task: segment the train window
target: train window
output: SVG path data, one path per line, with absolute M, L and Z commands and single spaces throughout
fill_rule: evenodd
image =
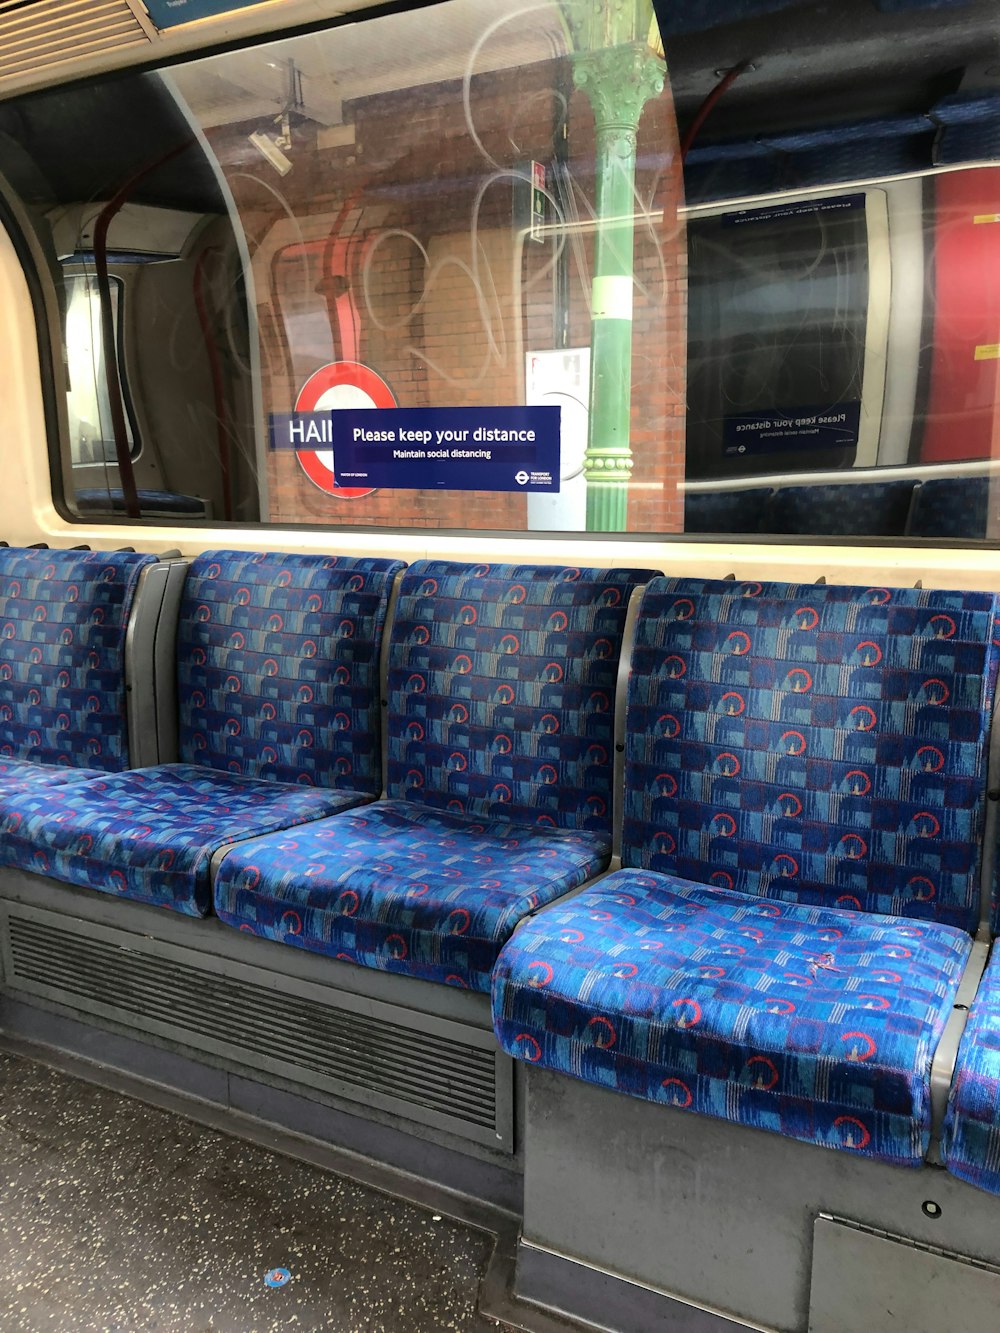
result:
M 1000 535 L 991 500 L 1000 418 L 1000 80 L 983 59 L 996 27 L 990 0 L 917 9 L 904 0 L 849 0 L 841 7 L 793 0 L 665 7 L 659 30 L 647 0 L 609 10 L 597 0 L 518 6 L 511 0 L 447 0 L 172 65 L 170 70 L 57 89 L 0 105 L 0 173 L 31 214 L 52 266 L 101 242 L 127 318 L 115 358 L 87 353 L 106 384 L 83 406 L 69 343 L 83 297 L 62 294 L 68 406 L 59 482 L 71 510 L 278 524 L 802 537 L 991 540 Z M 114 426 L 118 382 L 134 418 Z

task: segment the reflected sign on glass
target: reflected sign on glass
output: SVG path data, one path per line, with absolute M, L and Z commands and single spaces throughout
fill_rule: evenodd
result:
M 728 456 L 750 455 L 791 450 L 854 448 L 858 443 L 861 401 L 854 400 L 820 407 L 812 406 L 767 412 L 753 412 L 728 415 L 724 418 L 724 453 Z
M 389 489 L 554 492 L 559 491 L 560 410 L 559 406 L 525 406 L 521 407 L 342 409 L 326 412 L 270 414 L 271 448 L 278 450 L 323 450 L 339 486 Z

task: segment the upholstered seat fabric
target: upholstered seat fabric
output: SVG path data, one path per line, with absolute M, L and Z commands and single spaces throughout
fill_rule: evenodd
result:
M 401 582 L 390 648 L 387 795 L 439 809 L 482 817 L 604 832 L 610 830 L 615 693 L 623 630 L 631 591 L 651 578 L 651 571 L 524 565 L 468 565 L 425 560 L 409 567 Z
M 781 487 L 774 491 L 760 530 L 777 533 L 826 535 L 835 537 L 858 536 L 900 536 L 905 532 L 913 493 L 913 481 L 898 480 L 885 482 L 810 485 Z
M 388 799 L 290 838 L 273 838 L 237 849 L 222 861 L 215 892 L 216 912 L 227 923 L 364 965 L 485 991 L 498 949 L 524 915 L 602 871 L 610 860 L 615 695 L 624 623 L 632 590 L 650 577 L 649 571 L 421 562 L 412 565 L 401 579 L 389 652 Z
M 387 800 L 281 834 L 241 844 L 222 860 L 214 888 L 216 914 L 226 923 L 266 937 L 370 967 L 487 992 L 498 950 L 526 914 L 586 881 L 607 866 L 611 849 L 608 835 L 446 813 L 399 800 Z
M 252 779 L 185 764 L 171 764 L 106 776 L 91 781 L 10 795 L 0 804 L 0 824 L 5 864 L 192 915 L 206 915 L 211 905 L 209 874 L 211 856 L 220 846 L 329 815 L 365 799 L 356 793 Z
M 382 788 L 378 662 L 388 598 L 400 561 L 254 552 L 205 552 L 192 563 L 185 582 L 177 638 L 179 730 L 179 758 L 184 762 L 256 778 L 379 794 Z
M 499 954 L 494 981 L 494 1018 L 501 1045 L 514 1056 L 642 1097 L 903 1165 L 919 1163 L 929 1140 L 929 1068 L 954 997 L 979 916 L 988 733 L 997 674 L 997 597 L 985 593 L 657 579 L 647 587 L 640 606 L 628 693 L 622 870 L 566 903 L 552 905 L 525 924 Z
M 993 955 L 980 983 L 958 1051 L 942 1143 L 942 1157 L 950 1173 L 985 1190 L 1000 1194 L 1000 952 L 994 947 Z
M 214 551 L 201 554 L 188 570 L 180 611 L 177 644 L 180 763 L 133 771 L 112 782 L 89 783 L 46 793 L 24 793 L 0 804 L 3 862 L 197 916 L 211 909 L 210 859 L 217 847 L 326 816 L 377 795 L 381 786 L 378 661 L 388 595 L 400 562 L 275 553 Z
M 929 1067 L 971 946 L 970 938 L 956 929 L 927 922 L 771 901 L 657 874 L 630 870 L 615 873 L 563 904 L 555 904 L 523 924 L 499 955 L 493 979 L 494 1026 L 503 1049 L 518 1058 L 642 1098 L 902 1165 L 918 1165 L 927 1147 L 930 1114 Z
M 26 760 L 4 759 L 0 761 L 0 799 L 28 788 L 59 786 L 66 783 L 102 777 L 100 770 L 80 768 L 69 765 L 41 765 Z
M 629 689 L 623 863 L 775 899 L 932 919 L 974 932 L 978 921 L 988 733 L 998 667 L 995 593 L 657 579 L 646 590 L 640 611 Z
M 205 518 L 207 509 L 206 502 L 199 497 L 166 491 L 142 489 L 136 492 L 141 516 L 173 516 L 185 518 Z M 121 488 L 85 488 L 77 490 L 71 498 L 71 504 L 80 514 L 127 514 L 127 505 Z
M 29 760 L 37 764 L 115 772 L 129 765 L 125 657 L 126 634 L 140 576 L 157 561 L 155 556 L 126 552 L 1 548 L 0 553 L 0 760 Z
M 989 476 L 932 477 L 916 487 L 907 533 L 911 535 L 938 538 L 981 539 L 986 537 L 990 483 Z

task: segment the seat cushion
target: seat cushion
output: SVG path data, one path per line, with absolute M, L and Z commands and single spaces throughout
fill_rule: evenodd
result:
M 213 853 L 223 845 L 325 816 L 366 799 L 360 794 L 250 779 L 184 764 L 171 764 L 106 776 L 90 781 L 12 795 L 0 801 L 0 861 L 5 864 L 193 915 L 205 915 L 211 909 L 210 863 Z
M 610 840 L 602 834 L 454 815 L 399 800 L 388 800 L 295 831 L 246 843 L 231 851 L 222 862 L 215 883 L 215 910 L 221 920 L 254 933 L 362 965 L 488 992 L 492 968 L 500 948 L 522 917 L 599 873 L 610 860 Z
M 501 1044 L 510 1054 L 625 1093 L 898 1164 L 917 1165 L 929 1138 L 929 1067 L 972 942 L 956 928 L 883 916 L 769 901 L 668 876 L 633 870 L 618 872 L 563 905 L 555 905 L 528 921 L 502 950 L 494 973 L 494 1025 Z
M 942 1144 L 942 1156 L 950 1173 L 985 1190 L 1000 1194 L 1000 952 L 995 949 L 989 965 L 980 983 L 958 1051 Z
M 9 758 L 0 758 L 0 798 L 30 788 L 47 787 L 101 777 L 101 770 L 72 767 L 68 765 L 47 765 Z

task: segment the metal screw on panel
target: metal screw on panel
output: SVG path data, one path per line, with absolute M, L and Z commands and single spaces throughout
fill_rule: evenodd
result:
M 925 1215 L 930 1218 L 935 1219 L 939 1218 L 942 1214 L 942 1209 L 939 1204 L 931 1200 L 927 1200 L 922 1205 L 922 1210 Z

